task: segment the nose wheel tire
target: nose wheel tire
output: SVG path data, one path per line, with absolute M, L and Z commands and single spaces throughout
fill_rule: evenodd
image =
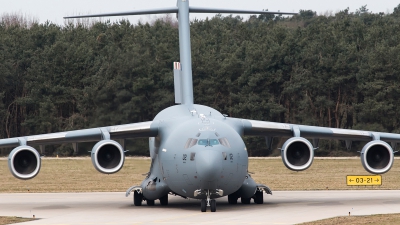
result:
M 135 207 L 136 206 L 141 206 L 142 204 L 143 198 L 143 194 L 139 193 L 136 191 L 134 191 L 134 196 L 133 198 Z
M 201 212 L 206 212 L 207 202 L 206 204 L 206 199 L 201 199 Z
M 216 212 L 216 199 L 215 201 L 214 199 L 210 201 L 210 204 L 211 212 Z

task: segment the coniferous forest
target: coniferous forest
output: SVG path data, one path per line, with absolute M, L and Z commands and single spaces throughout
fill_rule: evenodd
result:
M 294 17 L 271 16 L 252 16 L 248 19 L 232 16 L 217 16 L 204 20 L 193 20 L 191 24 L 191 38 L 195 103 L 210 106 L 231 117 L 341 128 L 369 130 L 400 133 L 400 5 L 390 13 L 372 13 L 364 6 L 354 12 L 346 9 L 331 15 L 318 15 L 310 10 L 302 10 Z M 174 104 L 173 62 L 179 61 L 178 30 L 176 21 L 170 17 L 163 17 L 153 22 L 133 24 L 124 20 L 114 23 L 108 21 L 89 24 L 81 23 L 68 23 L 62 26 L 51 23 L 9 23 L 3 19 L 0 25 L 0 138 L 4 138 L 145 121 L 152 120 L 159 111 Z M 345 143 L 340 141 L 322 141 L 315 155 L 349 155 L 358 154 L 361 144 L 354 142 L 351 150 L 346 150 Z M 245 137 L 250 156 L 266 156 L 280 154 L 277 149 L 283 141 L 275 137 L 273 150 L 268 152 L 264 138 Z M 134 139 L 128 141 L 129 155 L 148 155 L 148 139 Z M 46 155 L 72 155 L 72 145 L 46 146 Z M 93 144 L 81 144 L 79 155 L 87 155 Z M 10 151 L 6 149 L 0 153 L 6 155 Z

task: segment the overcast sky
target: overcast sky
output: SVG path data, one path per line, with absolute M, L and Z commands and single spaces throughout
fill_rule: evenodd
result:
M 135 0 L 58 0 L 0 0 L 0 14 L 9 13 L 21 13 L 37 19 L 42 23 L 48 20 L 54 23 L 60 24 L 64 23 L 62 17 L 70 15 L 115 12 L 155 8 L 171 7 L 176 5 L 176 0 L 143 0 L 141 1 Z M 308 0 L 304 1 L 294 0 L 277 0 L 273 1 L 259 0 L 190 0 L 190 5 L 200 7 L 219 8 L 259 10 L 266 9 L 270 11 L 293 12 L 297 12 L 301 9 L 316 11 L 319 15 L 326 12 L 330 12 L 334 13 L 347 8 L 352 12 L 364 5 L 371 11 L 375 13 L 380 12 L 391 13 L 396 6 L 400 4 L 394 0 L 337 0 L 333 1 L 317 0 Z M 129 16 L 128 18 L 135 23 L 140 20 L 144 22 L 154 20 L 155 16 Z M 212 14 L 192 14 L 190 19 L 197 18 L 203 19 L 214 15 Z M 117 21 L 120 19 L 116 17 L 110 20 Z M 248 18 L 248 15 L 244 15 L 243 18 Z

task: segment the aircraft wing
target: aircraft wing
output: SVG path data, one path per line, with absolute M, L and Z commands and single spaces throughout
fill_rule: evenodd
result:
M 294 171 L 301 171 L 310 167 L 314 157 L 314 151 L 318 146 L 319 139 L 338 139 L 346 141 L 346 147 L 350 150 L 352 141 L 367 141 L 360 153 L 361 162 L 365 170 L 373 174 L 383 174 L 390 170 L 394 161 L 394 155 L 397 143 L 400 142 L 400 134 L 379 132 L 355 130 L 313 126 L 282 123 L 241 119 L 242 131 L 242 135 L 265 136 L 267 147 L 271 150 L 273 137 L 290 137 L 280 149 L 283 162 L 286 167 Z M 306 138 L 313 139 L 312 145 Z M 390 146 L 387 142 L 392 142 Z
M 54 133 L 36 135 L 4 139 L 0 139 L 0 148 L 15 147 L 23 145 L 45 145 L 49 144 L 72 143 L 83 142 L 98 141 L 106 139 L 120 139 L 142 137 L 153 137 L 157 136 L 158 132 L 158 125 L 152 121 L 147 122 L 143 122 L 112 126 L 70 131 Z
M 348 140 L 361 141 L 380 140 L 388 142 L 393 142 L 395 143 L 400 142 L 400 134 L 368 131 L 323 127 L 302 125 L 282 123 L 271 122 L 254 120 L 250 120 L 242 119 L 243 127 L 243 135 L 257 136 L 280 137 L 302 137 L 306 138 L 327 139 L 333 139 Z

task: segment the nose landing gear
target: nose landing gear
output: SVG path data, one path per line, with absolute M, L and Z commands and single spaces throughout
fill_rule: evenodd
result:
M 205 212 L 207 211 L 207 207 L 210 207 L 211 211 L 212 212 L 216 212 L 216 200 L 214 199 L 210 199 L 208 196 L 207 199 L 201 199 L 201 212 Z
M 205 212 L 207 211 L 207 207 L 210 207 L 211 211 L 212 212 L 216 212 L 216 201 L 215 199 L 211 199 L 211 195 L 214 195 L 223 196 L 223 191 L 218 189 L 210 193 L 210 190 L 199 190 L 195 191 L 195 196 L 202 194 L 206 195 L 206 199 L 201 199 L 201 212 Z

